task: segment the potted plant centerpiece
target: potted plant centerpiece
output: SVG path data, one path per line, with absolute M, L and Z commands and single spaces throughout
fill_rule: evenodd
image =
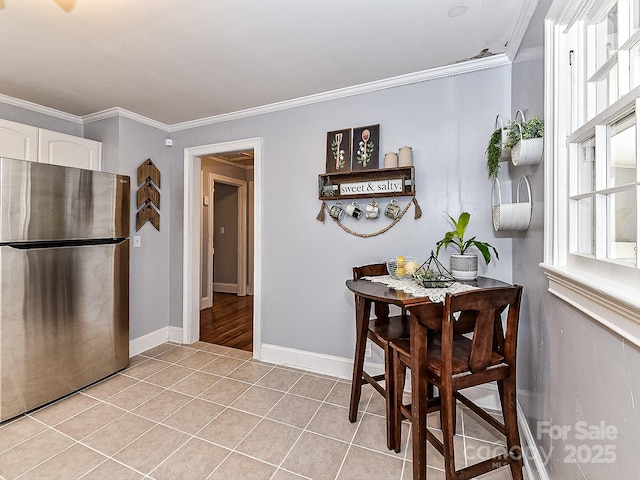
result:
M 448 248 L 450 245 L 458 248 L 459 254 L 452 254 L 450 258 L 450 268 L 452 276 L 457 280 L 473 280 L 477 278 L 478 262 L 478 255 L 466 253 L 470 248 L 475 247 L 482 255 L 486 265 L 490 263 L 492 256 L 492 250 L 498 260 L 499 255 L 496 249 L 488 243 L 477 240 L 475 236 L 469 239 L 464 238 L 470 219 L 470 214 L 467 212 L 462 212 L 457 220 L 447 213 L 455 229 L 445 233 L 444 238 L 437 242 L 436 257 L 438 256 L 441 247 Z
M 525 120 L 522 112 L 519 110 L 516 116 L 516 121 L 510 121 L 507 127 L 508 132 L 506 142 L 506 146 L 511 148 L 511 158 L 514 166 L 523 165 L 535 165 L 539 163 L 542 158 L 543 148 L 544 122 L 537 115 L 529 120 Z M 521 123 L 517 121 L 519 115 L 522 119 Z

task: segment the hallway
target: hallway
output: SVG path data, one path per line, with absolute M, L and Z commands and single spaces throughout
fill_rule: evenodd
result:
M 253 352 L 253 295 L 239 296 L 234 294 L 214 292 L 213 303 L 214 307 L 205 309 L 200 311 L 200 341 Z

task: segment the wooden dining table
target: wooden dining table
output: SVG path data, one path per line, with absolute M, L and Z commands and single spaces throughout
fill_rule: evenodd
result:
M 412 305 L 431 301 L 428 296 L 416 296 L 375 281 L 364 279 L 355 280 L 351 279 L 346 281 L 347 288 L 354 293 L 356 302 L 356 346 L 355 351 L 359 354 L 355 355 L 351 387 L 351 399 L 349 413 L 349 421 L 354 422 L 357 417 L 357 409 L 361 394 L 361 382 L 358 378 L 358 372 L 362 372 L 364 361 L 368 327 L 372 306 L 375 313 L 375 321 L 382 322 L 388 321 L 390 305 L 394 305 L 404 310 Z M 481 288 L 505 286 L 509 284 L 502 281 L 486 277 L 480 277 L 472 281 L 458 282 Z

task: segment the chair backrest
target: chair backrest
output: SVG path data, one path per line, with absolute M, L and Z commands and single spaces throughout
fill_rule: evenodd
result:
M 479 289 L 447 295 L 444 304 L 419 304 L 408 308 L 410 312 L 420 325 L 430 331 L 441 331 L 442 365 L 444 375 L 451 371 L 454 335 L 473 333 L 472 341 L 467 361 L 469 371 L 475 373 L 484 370 L 491 365 L 497 354 L 504 358 L 504 362 L 515 368 L 517 334 L 522 290 L 520 285 Z M 502 325 L 502 313 L 508 309 L 505 331 Z M 422 334 L 426 335 L 426 330 L 422 329 Z
M 388 271 L 385 263 L 377 263 L 357 267 L 353 267 L 353 276 L 354 280 L 358 280 L 365 276 L 374 276 L 387 275 Z
M 484 370 L 491 365 L 493 354 L 496 353 L 504 357 L 504 362 L 515 368 L 517 335 L 522 289 L 520 285 L 506 287 L 498 287 L 473 290 L 447 296 L 445 300 L 442 332 L 443 354 L 443 363 L 447 361 L 445 353 L 449 356 L 453 353 L 445 351 L 445 342 L 452 341 L 456 322 L 456 312 L 465 311 L 476 311 L 471 348 L 469 353 L 468 364 L 469 370 L 474 373 Z M 507 309 L 506 324 L 506 332 L 502 325 L 502 313 Z

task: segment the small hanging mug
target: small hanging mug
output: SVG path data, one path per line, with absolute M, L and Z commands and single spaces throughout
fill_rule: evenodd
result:
M 345 212 L 340 203 L 341 202 L 338 202 L 331 207 L 329 212 L 331 217 L 339 221 L 344 217 Z
M 355 199 L 352 203 L 352 204 L 346 206 L 345 210 L 346 214 L 353 217 L 357 219 L 361 219 L 363 212 L 359 204 Z
M 386 207 L 384 212 L 387 217 L 393 220 L 395 220 L 399 215 L 400 211 L 400 207 L 398 202 L 394 197 L 389 204 Z
M 375 199 L 376 198 L 373 198 L 370 203 L 365 208 L 365 218 L 368 219 L 373 219 L 378 218 L 379 214 L 379 208 Z

